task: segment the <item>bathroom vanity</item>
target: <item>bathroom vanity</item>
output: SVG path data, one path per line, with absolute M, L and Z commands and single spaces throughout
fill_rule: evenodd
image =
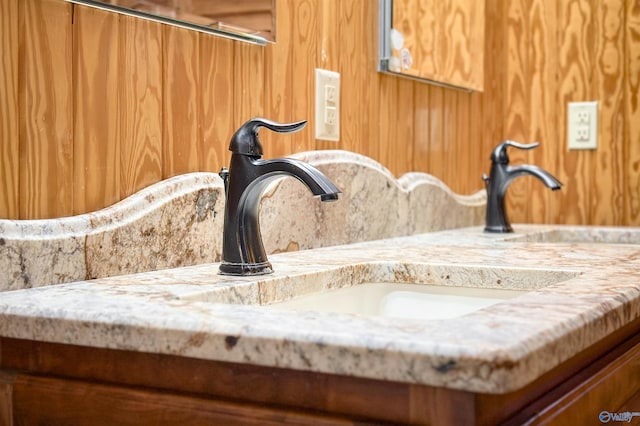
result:
M 480 226 L 270 255 L 275 274 L 255 277 L 219 276 L 217 263 L 206 264 L 0 293 L 0 424 L 35 423 L 47 418 L 47 423 L 135 424 L 159 422 L 166 424 L 348 424 L 374 422 L 445 424 L 519 424 L 529 421 L 569 424 L 594 424 L 602 414 L 640 411 L 640 229 L 516 225 L 514 234 L 487 234 Z M 417 286 L 498 289 L 515 292 L 513 297 L 452 318 L 432 319 L 279 309 L 274 303 L 339 287 L 353 287 L 369 282 L 401 283 Z

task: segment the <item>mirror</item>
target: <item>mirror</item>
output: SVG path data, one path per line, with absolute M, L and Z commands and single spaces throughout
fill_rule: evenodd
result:
M 100 0 L 66 0 L 70 2 L 112 11 L 198 31 L 212 33 L 236 40 L 244 41 L 261 45 L 275 41 L 275 0 Z
M 415 79 L 442 86 L 470 91 L 482 91 L 484 80 L 485 1 L 472 0 L 379 0 L 379 71 Z

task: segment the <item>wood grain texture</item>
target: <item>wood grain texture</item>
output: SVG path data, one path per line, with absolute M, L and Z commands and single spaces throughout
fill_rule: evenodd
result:
M 120 65 L 119 76 L 122 82 L 119 86 L 118 101 L 118 130 L 121 140 L 121 197 L 123 198 L 149 185 L 162 179 L 163 95 L 162 77 L 163 27 L 159 24 L 126 16 L 121 18 L 119 29 L 119 45 Z
M 19 16 L 18 7 L 18 0 L 0 0 L 0 40 L 2 40 L 2 47 L 0 51 L 0 181 L 0 211 L 11 217 L 18 217 L 19 211 L 18 197 L 19 191 L 19 145 L 18 122 L 19 113 L 18 106 L 18 65 L 19 39 L 18 22 Z
M 14 425 L 13 410 L 13 385 L 15 377 L 15 373 L 4 372 L 0 371 L 0 426 L 10 426 Z
M 445 172 L 446 168 L 445 159 L 445 136 L 444 131 L 446 122 L 445 111 L 445 94 L 446 90 L 441 87 L 434 86 L 430 88 L 429 109 L 430 124 L 429 131 L 429 167 L 426 169 L 432 174 L 442 180 L 446 179 Z
M 200 34 L 200 68 L 201 84 L 197 89 L 198 98 L 201 105 L 201 120 L 199 124 L 202 128 L 201 134 L 204 153 L 200 159 L 200 170 L 218 172 L 224 166 L 228 165 L 231 156 L 228 150 L 229 140 L 234 131 L 234 112 L 231 101 L 233 97 L 235 83 L 234 66 L 234 57 L 235 45 L 231 40 L 220 38 L 211 37 L 205 34 Z
M 414 133 L 413 153 L 412 157 L 413 161 L 413 169 L 418 170 L 425 170 L 429 168 L 430 146 L 429 147 L 431 118 L 430 111 L 430 100 L 431 86 L 424 84 L 415 84 L 414 105 L 413 129 Z M 381 110 L 381 118 L 384 116 Z M 383 104 L 381 101 L 381 109 Z
M 591 174 L 591 187 L 592 193 L 590 209 L 591 213 L 590 222 L 597 225 L 613 224 L 618 225 L 622 224 L 624 214 L 623 188 L 624 111 L 624 79 L 619 77 L 624 75 L 624 37 L 624 21 L 625 9 L 624 0 L 613 0 L 605 2 L 596 2 L 594 10 L 594 22 L 596 37 L 594 86 L 592 98 L 599 100 L 599 112 L 598 133 L 609 137 L 612 143 L 600 145 L 594 156 L 596 173 Z
M 19 376 L 14 384 L 15 404 L 13 408 L 16 424 L 57 424 L 128 425 L 151 424 L 178 425 L 184 424 L 205 426 L 214 424 L 235 425 L 330 425 L 354 425 L 354 421 L 334 416 L 317 415 L 284 408 L 243 404 L 202 398 L 195 396 L 156 391 L 140 388 L 123 387 L 89 382 L 32 376 Z
M 45 218 L 99 209 L 169 175 L 195 170 L 217 171 L 229 162 L 228 142 L 235 129 L 250 117 L 263 116 L 279 121 L 310 120 L 304 131 L 290 135 L 261 134 L 267 158 L 313 149 L 346 149 L 374 158 L 397 176 L 413 170 L 431 173 L 445 181 L 457 193 L 471 193 L 484 187 L 480 175 L 489 171 L 489 154 L 505 138 L 524 142 L 541 141 L 540 147 L 530 152 L 509 151 L 513 164 L 534 163 L 556 175 L 565 185 L 553 193 L 532 177 L 517 179 L 507 191 L 507 208 L 511 222 L 640 225 L 640 108 L 638 104 L 640 65 L 640 6 L 634 0 L 484 1 L 485 35 L 482 48 L 464 46 L 454 39 L 446 41 L 456 55 L 432 61 L 432 69 L 452 64 L 484 70 L 484 93 L 467 93 L 397 78 L 388 79 L 376 72 L 377 42 L 377 2 L 366 0 L 335 2 L 328 0 L 276 0 L 278 44 L 261 47 L 95 11 L 59 0 L 1 0 L 2 24 L 0 85 L 1 101 L 0 218 Z M 341 73 L 341 139 L 337 142 L 314 140 L 314 72 L 317 67 Z M 599 100 L 601 122 L 598 151 L 567 151 L 567 102 Z M 444 52 L 432 32 L 429 39 L 420 32 L 430 24 L 458 29 L 461 17 L 436 18 L 447 8 L 462 8 L 463 0 L 450 3 L 406 0 L 407 14 L 420 23 L 413 29 L 423 40 L 414 47 L 432 59 Z M 484 59 L 473 59 L 468 56 L 484 49 Z
M 340 25 L 335 25 L 339 20 L 339 9 L 333 1 L 329 0 L 319 0 L 317 3 L 317 44 L 315 64 L 317 68 L 328 70 L 340 71 L 340 56 L 342 41 L 341 35 L 344 28 Z M 321 150 L 326 149 L 343 149 L 342 140 L 334 141 L 315 140 L 311 149 Z M 316 123 L 310 123 L 313 127 L 315 132 Z M 344 81 L 341 88 L 344 91 Z M 343 120 L 340 125 L 345 125 Z
M 293 65 L 291 85 L 292 95 L 291 104 L 293 122 L 306 119 L 313 120 L 315 108 L 315 79 L 314 72 L 316 61 L 318 22 L 317 18 L 318 0 L 295 0 L 292 10 L 291 49 Z M 300 131 L 289 135 L 279 135 L 278 139 L 289 139 L 292 152 L 297 152 L 314 149 L 311 143 L 314 137 L 314 125 L 309 125 Z M 275 145 L 280 144 L 276 141 Z
M 595 68 L 591 54 L 595 49 L 592 27 L 593 23 L 592 8 L 588 1 L 576 0 L 565 0 L 559 3 L 558 22 L 559 33 L 558 58 L 559 77 L 558 84 L 558 96 L 556 110 L 560 118 L 558 122 L 558 130 L 563 137 L 562 152 L 559 157 L 560 161 L 558 172 L 558 177 L 565 185 L 561 191 L 558 203 L 564 206 L 556 220 L 569 224 L 591 223 L 590 219 L 591 179 L 593 155 L 592 151 L 566 151 L 567 133 L 566 119 L 568 102 L 591 100 L 591 90 L 592 72 Z
M 73 160 L 74 168 L 73 207 L 74 215 L 99 209 L 112 204 L 120 200 L 120 169 L 121 139 L 118 134 L 118 95 L 119 74 L 118 39 L 111 36 L 118 31 L 119 16 L 102 10 L 90 8 L 79 8 L 75 13 L 76 25 L 74 25 L 74 77 L 75 83 L 73 88 L 74 102 L 74 145 Z
M 339 2 L 339 24 L 340 30 L 339 71 L 341 75 L 341 147 L 374 158 L 380 158 L 381 153 L 380 132 L 378 125 L 380 117 L 379 107 L 384 100 L 380 94 L 381 85 L 380 81 L 381 76 L 375 72 L 375 52 L 377 48 L 373 31 L 377 15 L 377 4 L 364 0 L 358 0 L 351 2 Z M 395 174 L 398 170 L 391 169 Z
M 637 412 L 637 408 L 627 404 L 634 399 L 640 389 L 640 345 L 636 336 L 617 347 L 577 374 L 564 382 L 556 389 L 549 392 L 537 401 L 519 412 L 507 425 L 525 424 L 548 425 L 587 424 L 597 424 L 601 412 L 606 411 L 610 413 Z M 635 416 L 628 424 L 638 424 L 640 420 Z
M 512 140 L 527 143 L 534 142 L 529 139 L 528 122 L 531 113 L 530 106 L 531 96 L 529 60 L 530 33 L 528 25 L 529 0 L 524 0 L 507 2 L 503 11 L 507 18 L 506 41 L 507 56 L 506 61 L 509 77 L 505 92 L 505 102 L 509 109 L 509 113 L 505 118 L 505 131 L 504 140 Z M 508 201 L 507 213 L 512 222 L 516 221 L 530 222 L 528 201 L 532 182 L 530 177 L 523 177 L 514 180 L 510 186 L 506 196 Z M 529 151 L 510 148 L 508 154 L 512 164 L 516 164 L 529 162 Z M 496 141 L 496 145 L 503 141 Z
M 471 0 L 451 0 L 446 2 L 411 0 L 395 0 L 393 4 L 392 27 L 400 32 L 405 39 L 402 48 L 411 53 L 412 65 L 402 64 L 402 72 L 409 75 L 476 90 L 482 90 L 484 82 L 484 69 L 476 65 L 484 61 L 484 40 L 485 36 L 484 15 L 485 3 Z M 392 55 L 399 59 L 403 56 L 397 49 Z
M 234 75 L 233 98 L 232 102 L 233 110 L 233 128 L 236 129 L 249 119 L 262 116 L 264 109 L 264 50 L 262 47 L 248 44 L 237 44 L 234 49 Z
M 384 424 L 504 424 L 522 424 L 541 413 L 557 412 L 557 401 L 569 415 L 584 415 L 584 402 L 590 398 L 590 391 L 596 391 L 619 407 L 633 399 L 640 385 L 635 379 L 640 366 L 638 320 L 613 333 L 540 377 L 525 387 L 507 394 L 477 394 L 451 389 L 253 365 L 187 358 L 177 356 L 88 347 L 5 338 L 0 338 L 0 383 L 8 385 L 17 417 L 60 412 L 61 416 L 99 413 L 107 416 L 117 406 L 132 416 L 147 415 L 153 421 L 158 413 L 175 415 L 198 416 L 201 412 L 214 415 L 233 412 L 237 416 L 250 415 L 257 406 L 265 409 L 263 415 L 306 413 Z M 87 397 L 82 404 L 74 403 L 81 396 Z M 91 409 L 78 411 L 83 405 Z M 223 401 L 240 403 L 227 405 Z
M 73 214 L 73 150 L 72 49 L 71 4 L 53 0 L 26 0 L 19 2 L 20 44 L 18 63 L 19 111 L 19 130 L 20 152 L 19 158 L 20 218 L 51 216 L 65 216 Z
M 625 17 L 625 47 L 624 56 L 625 60 L 624 75 L 624 89 L 625 115 L 624 122 L 625 126 L 624 145 L 624 152 L 625 166 L 624 171 L 625 181 L 624 186 L 625 214 L 623 224 L 640 224 L 640 174 L 640 2 L 628 0 L 626 4 Z
M 162 120 L 163 132 L 161 142 L 163 153 L 162 158 L 163 168 L 162 177 L 166 178 L 176 175 L 201 170 L 199 159 L 203 157 L 203 141 L 200 135 L 202 116 L 198 94 L 198 89 L 201 85 L 199 61 L 199 33 L 172 26 L 165 25 L 161 27 L 163 34 L 163 48 L 161 52 L 163 56 L 162 77 L 162 103 L 163 107 L 162 116 L 172 118 Z
M 528 104 L 528 126 L 529 141 L 537 141 L 541 144 L 529 153 L 528 161 L 556 175 L 558 150 L 562 145 L 562 139 L 558 133 L 556 122 L 560 119 L 555 112 L 555 106 L 557 58 L 553 53 L 556 40 L 557 29 L 555 25 L 557 21 L 555 3 L 550 3 L 543 0 L 533 0 L 528 6 L 528 14 L 527 19 L 530 23 L 530 42 L 527 49 L 529 75 L 528 80 L 529 91 L 527 100 Z M 558 193 L 550 190 L 540 181 L 534 178 L 529 178 L 529 195 L 525 209 L 528 213 L 527 220 L 536 223 L 545 223 L 551 221 L 559 210 Z
M 292 85 L 294 73 L 294 66 L 292 42 L 292 18 L 288 15 L 296 9 L 293 0 L 277 0 L 275 3 L 277 16 L 283 17 L 276 22 L 276 31 L 280 39 L 277 43 L 268 45 L 265 49 L 265 68 L 272 71 L 264 74 L 265 98 L 265 108 L 264 115 L 272 120 L 283 123 L 291 123 L 308 117 L 294 117 L 293 110 L 293 89 Z M 264 146 L 268 146 L 270 155 L 276 157 L 289 155 L 293 152 L 292 147 L 292 138 L 287 135 L 278 135 L 265 130 L 260 136 Z M 309 127 L 314 125 L 310 123 Z

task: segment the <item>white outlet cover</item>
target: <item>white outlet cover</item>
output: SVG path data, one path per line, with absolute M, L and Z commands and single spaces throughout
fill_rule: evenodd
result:
M 570 102 L 568 105 L 567 124 L 568 150 L 582 150 L 597 149 L 598 127 L 598 104 L 595 100 L 588 102 Z
M 340 73 L 321 69 L 315 69 L 315 138 L 320 140 L 339 141 L 340 131 Z

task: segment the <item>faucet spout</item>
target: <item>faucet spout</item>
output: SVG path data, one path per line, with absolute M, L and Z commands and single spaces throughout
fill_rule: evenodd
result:
M 509 159 L 506 152 L 506 147 L 511 146 L 523 149 L 531 149 L 537 147 L 538 143 L 528 145 L 524 145 L 510 141 L 505 141 L 496 148 L 491 156 L 492 164 L 490 176 L 484 176 L 487 192 L 487 208 L 485 232 L 499 232 L 504 233 L 513 231 L 506 214 L 505 205 L 505 199 L 507 188 L 516 177 L 530 175 L 537 178 L 541 181 L 549 188 L 554 191 L 560 189 L 562 185 L 560 181 L 548 172 L 535 165 L 519 165 L 513 167 L 509 166 Z
M 292 176 L 305 184 L 312 194 L 320 197 L 321 201 L 333 201 L 338 199 L 339 190 L 327 177 L 314 167 L 302 161 L 288 158 L 280 158 L 265 160 L 260 159 L 261 147 L 255 139 L 251 143 L 259 147 L 260 156 L 255 154 L 256 149 L 233 153 L 228 173 L 224 171 L 226 178 L 226 201 L 224 225 L 222 262 L 220 266 L 220 273 L 228 275 L 256 275 L 273 273 L 272 266 L 268 259 L 263 245 L 259 222 L 259 205 L 263 191 L 270 182 L 279 177 Z M 248 121 L 245 126 L 261 122 L 262 118 Z M 277 128 L 278 124 L 269 122 L 272 127 L 264 126 L 272 129 Z M 238 144 L 232 140 L 231 150 Z M 241 132 L 239 129 L 234 138 Z M 257 138 L 257 134 L 248 132 L 253 135 Z
M 512 180 L 519 176 L 530 175 L 539 179 L 546 186 L 550 189 L 555 191 L 560 189 L 562 185 L 560 181 L 544 169 L 534 165 L 520 165 L 513 167 L 507 167 L 507 171 L 508 179 L 504 186 L 506 192 L 506 188 Z

